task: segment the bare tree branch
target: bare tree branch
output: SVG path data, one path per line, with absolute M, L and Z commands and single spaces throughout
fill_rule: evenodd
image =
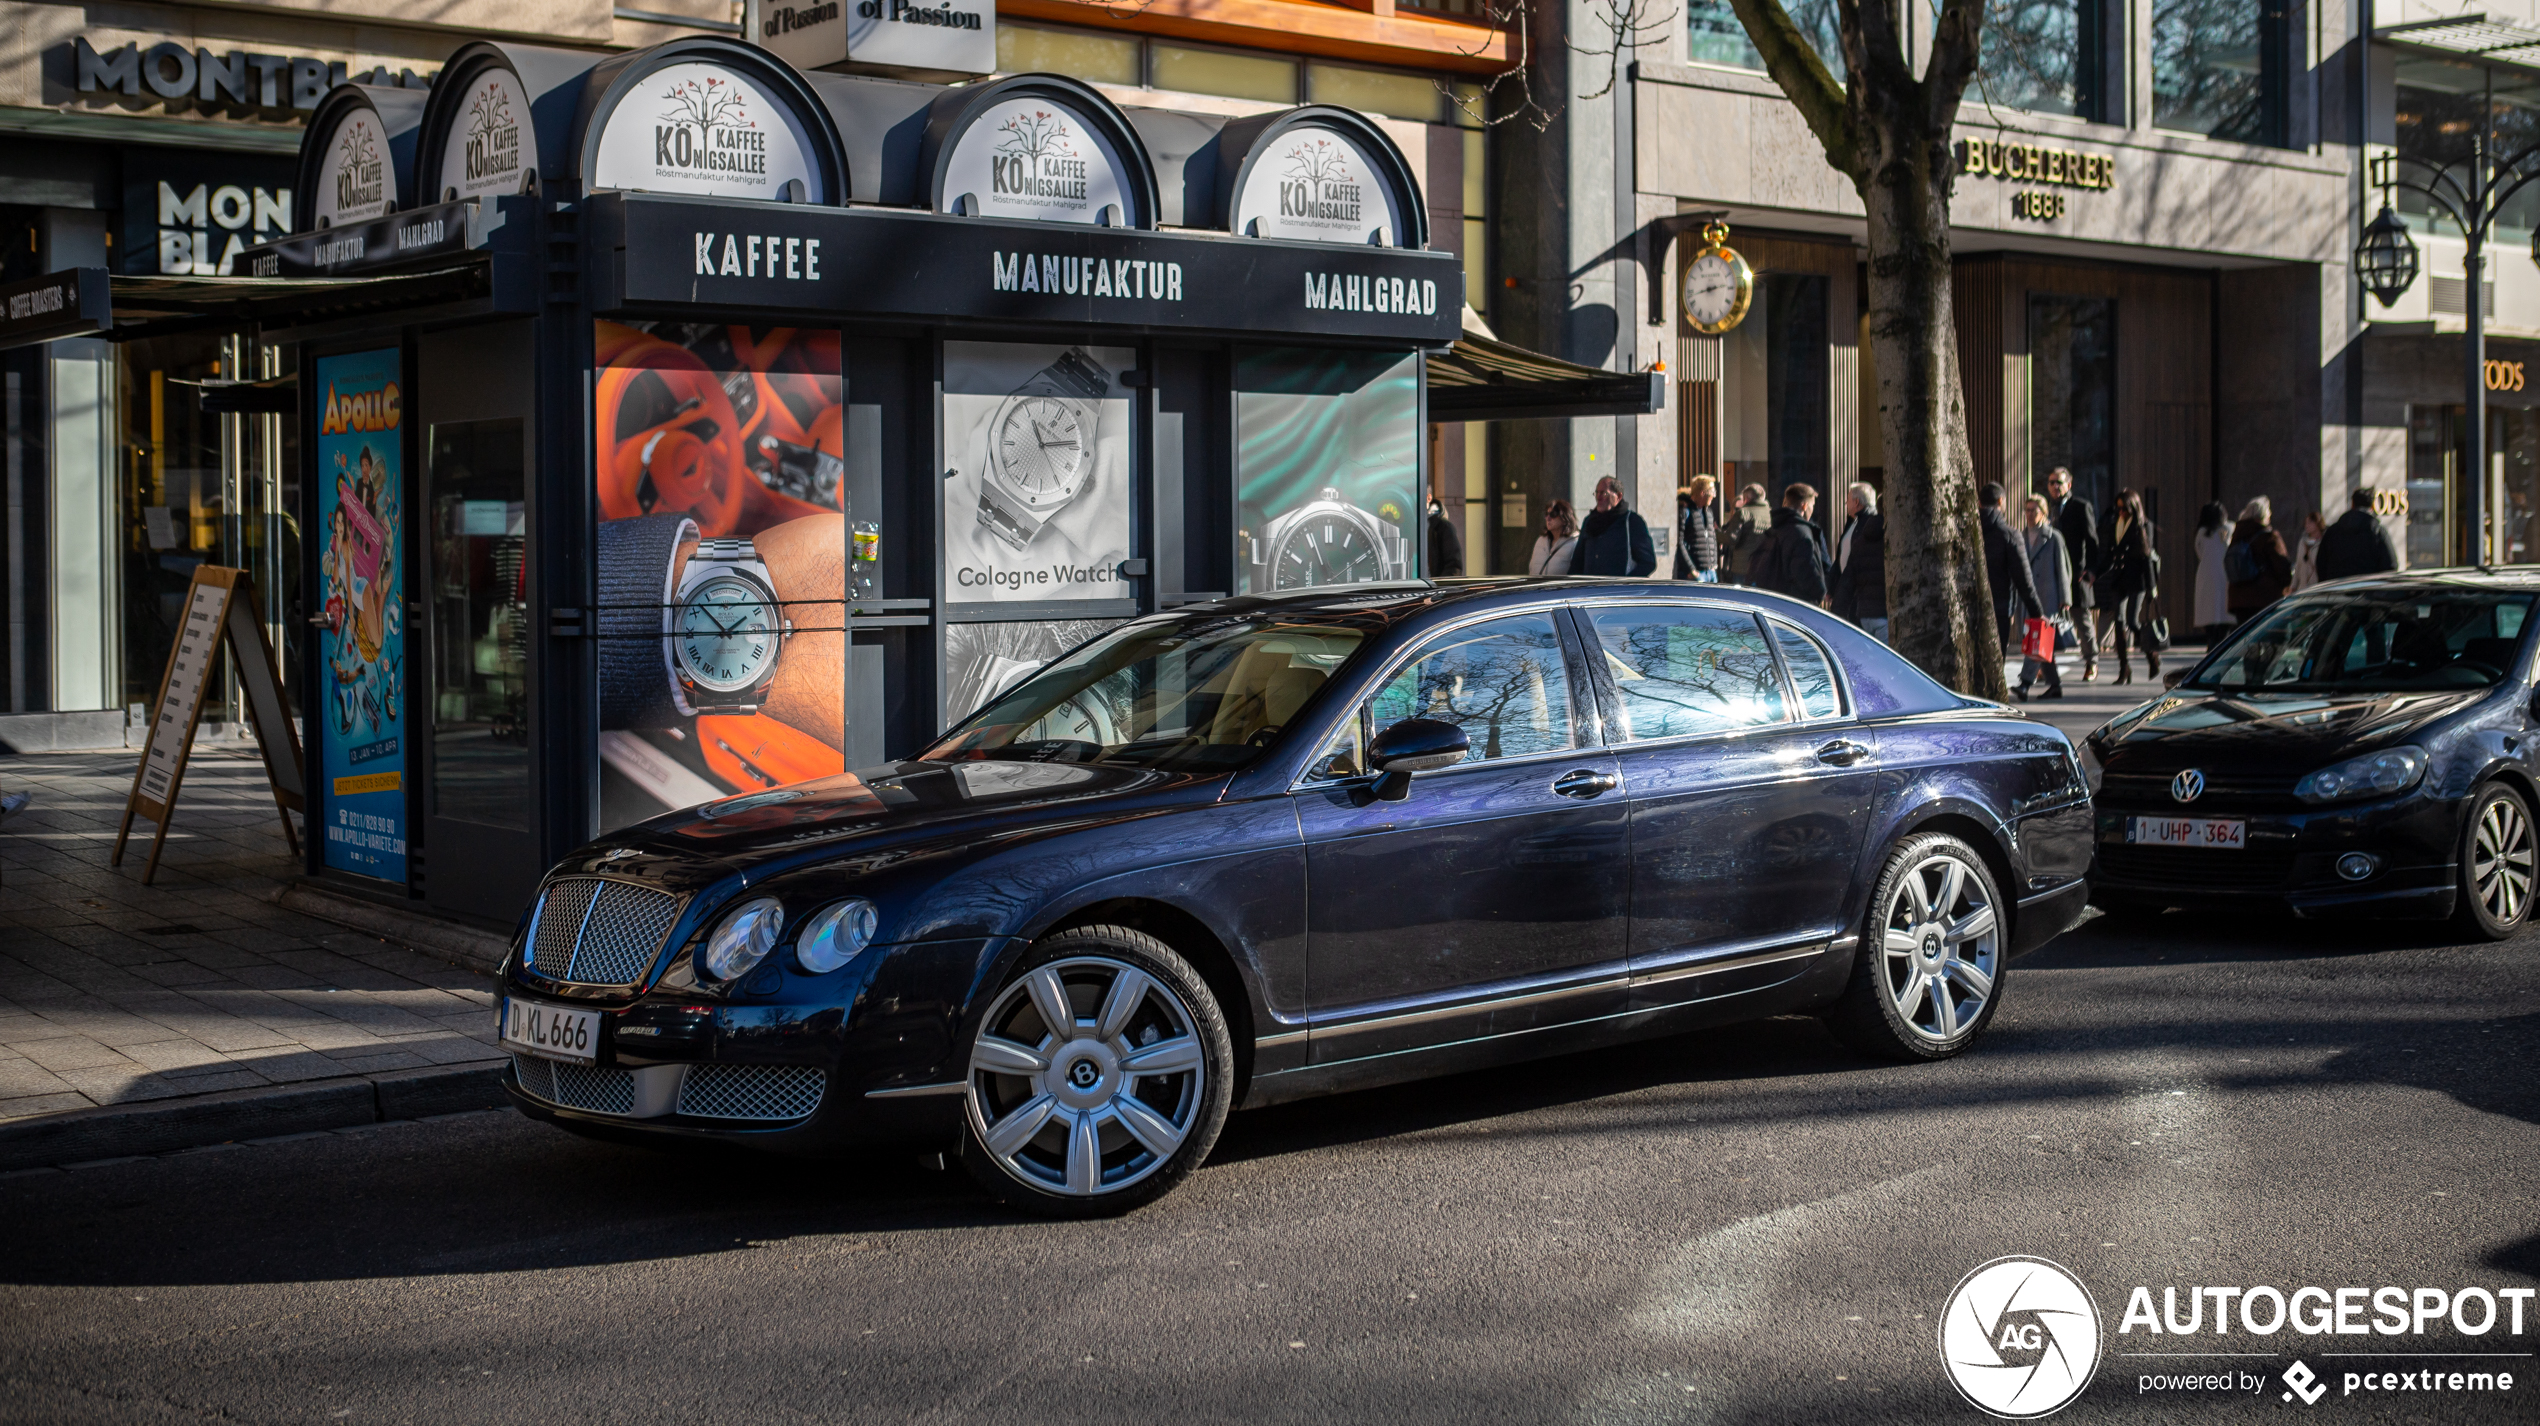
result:
M 1838 85 L 1823 61 L 1778 0 L 1731 0 L 1731 5 L 1776 84 L 1793 103 L 1825 151 L 1830 163 L 1858 186 L 1868 179 L 1845 87 Z
M 1480 83 L 1481 100 L 1470 100 L 1442 80 L 1432 83 L 1467 120 L 1486 128 L 1523 120 L 1538 132 L 1545 132 L 1562 111 L 1562 105 L 1545 105 L 1536 98 L 1532 86 L 1531 39 L 1532 0 L 1483 0 L 1484 12 L 1493 28 L 1511 37 L 1513 49 L 1509 66 Z M 1514 88 L 1515 103 L 1496 106 L 1502 111 L 1494 117 L 1490 100 L 1506 88 Z M 1488 45 L 1486 41 L 1472 50 L 1459 51 L 1467 57 L 1481 54 Z
M 1610 60 L 1603 86 L 1592 93 L 1580 96 L 1582 101 L 1600 99 L 1611 93 L 1621 78 L 1624 53 L 1663 38 L 1678 14 L 1673 8 L 1651 19 L 1643 12 L 1651 0 L 1624 0 L 1618 5 L 1612 0 L 1590 0 L 1589 15 L 1608 43 L 1593 47 L 1565 41 L 1573 52 L 1592 57 L 1605 57 Z

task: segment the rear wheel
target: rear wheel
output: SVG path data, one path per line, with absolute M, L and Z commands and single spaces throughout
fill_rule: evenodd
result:
M 1841 1038 L 1862 1052 L 1903 1060 L 1933 1060 L 1955 1055 L 1971 1044 L 1993 1018 L 2006 972 L 2006 933 L 1998 890 L 1984 858 L 1964 841 L 1946 834 L 1923 834 L 1907 840 L 1892 852 L 1873 893 L 1853 977 L 1826 1023 Z
M 2483 783 L 2471 798 L 2459 854 L 2459 905 L 2455 916 L 2465 928 L 2490 939 L 2502 939 L 2513 933 L 2529 916 L 2536 872 L 2535 833 L 2531 812 L 2519 795 L 2503 783 Z
M 1066 930 L 1035 946 L 990 1004 L 971 1048 L 962 1160 L 977 1181 L 1012 1205 L 1049 1216 L 1090 1217 L 1125 1212 L 1165 1194 L 1205 1158 L 1223 1126 L 1231 1095 L 1234 1055 L 1223 1015 L 1200 975 L 1160 940 L 1125 927 L 1101 926 Z

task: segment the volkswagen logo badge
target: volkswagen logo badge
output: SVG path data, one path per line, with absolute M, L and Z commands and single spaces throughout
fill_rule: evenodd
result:
M 2172 780 L 2170 788 L 2174 800 L 2182 804 L 2195 802 L 2205 790 L 2205 776 L 2200 770 L 2192 768 L 2180 771 Z

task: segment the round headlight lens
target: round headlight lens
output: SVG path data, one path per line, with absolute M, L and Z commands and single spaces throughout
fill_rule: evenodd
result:
M 777 942 L 784 920 L 782 905 L 775 898 L 759 898 L 743 904 L 726 915 L 714 931 L 705 949 L 704 968 L 712 978 L 728 981 L 746 974 L 761 962 Z
M 832 904 L 815 913 L 805 925 L 796 943 L 796 957 L 804 970 L 816 975 L 843 967 L 872 942 L 878 930 L 878 914 L 873 904 L 858 897 Z

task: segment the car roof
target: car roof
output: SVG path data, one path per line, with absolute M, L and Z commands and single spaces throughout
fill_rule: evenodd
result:
M 2460 566 L 2389 572 L 2344 578 L 2311 587 L 2346 591 L 2419 588 L 2517 588 L 2540 589 L 2540 564 L 2493 566 Z
M 1552 578 L 1494 576 L 1322 586 L 1257 595 L 1240 595 L 1174 608 L 1168 614 L 1269 614 L 1312 617 L 1322 615 L 1388 625 L 1457 608 L 1478 607 L 1553 594 L 1568 597 L 1682 599 L 1689 596 L 1768 609 L 1781 613 L 1818 612 L 1813 605 L 1763 590 L 1732 585 L 1625 577 L 1564 576 Z

